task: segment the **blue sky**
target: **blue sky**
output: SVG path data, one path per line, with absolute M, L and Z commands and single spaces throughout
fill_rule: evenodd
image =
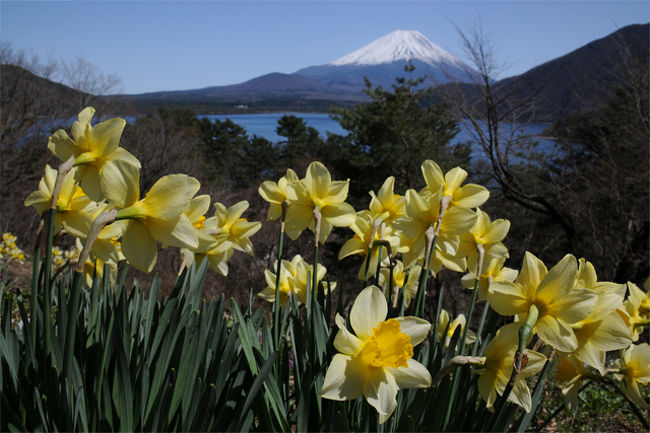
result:
M 463 55 L 454 23 L 464 30 L 480 21 L 491 37 L 500 61 L 507 64 L 500 77 L 516 75 L 630 24 L 650 22 L 650 4 L 646 1 L 308 1 L 64 1 L 0 1 L 0 39 L 11 44 L 16 49 L 32 51 L 43 59 L 69 60 L 79 56 L 94 64 L 107 73 L 115 73 L 123 78 L 125 93 L 186 89 L 238 83 L 271 72 L 291 73 L 303 67 L 328 63 L 394 30 L 418 30 L 437 44 L 463 60 Z

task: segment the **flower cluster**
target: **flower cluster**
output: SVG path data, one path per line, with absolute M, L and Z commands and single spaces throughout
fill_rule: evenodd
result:
M 243 201 L 228 209 L 220 203 L 214 203 L 215 214 L 209 218 L 204 217 L 210 206 L 210 198 L 206 196 L 195 196 L 201 186 L 197 179 L 183 174 L 164 175 L 142 197 L 139 183 L 141 164 L 133 155 L 118 145 L 126 123 L 122 118 L 110 119 L 92 126 L 91 121 L 95 111 L 92 107 L 86 107 L 78 116 L 71 129 L 72 138 L 63 130 L 56 131 L 49 139 L 48 148 L 62 161 L 69 161 L 73 167 L 67 172 L 59 172 L 47 165 L 37 191 L 26 197 L 25 206 L 32 206 L 41 214 L 51 207 L 55 208 L 55 231 L 68 234 L 91 246 L 89 257 L 82 266 L 88 277 L 101 272 L 106 264 L 114 280 L 118 261 L 125 260 L 139 270 L 150 272 L 156 263 L 158 246 L 182 248 L 185 265 L 208 258 L 210 267 L 226 275 L 228 261 L 236 248 L 252 255 L 253 249 L 248 238 L 260 229 L 260 223 L 247 222 L 241 215 L 249 205 Z M 111 214 L 107 223 L 96 234 L 90 229 L 101 214 Z M 57 176 L 62 176 L 60 189 L 56 192 Z M 87 237 L 92 233 L 92 238 L 87 243 Z
M 491 411 L 500 396 L 530 412 L 533 405 L 526 379 L 541 371 L 547 356 L 528 347 L 534 340 L 536 349 L 547 344 L 561 359 L 558 378 L 565 383 L 564 391 L 569 403 L 574 402 L 583 380 L 612 374 L 625 382 L 628 397 L 642 407 L 647 406 L 638 387 L 650 380 L 650 345 L 637 343 L 644 328 L 650 324 L 650 300 L 647 280 L 643 290 L 631 283 L 624 285 L 598 281 L 593 265 L 569 254 L 550 268 L 528 251 L 519 270 L 505 266 L 509 253 L 503 242 L 510 228 L 510 221 L 491 218 L 480 208 L 490 196 L 485 186 L 464 183 L 469 173 L 458 166 L 445 173 L 430 159 L 420 166 L 425 186 L 421 190 L 409 189 L 403 195 L 395 192 L 395 178 L 387 178 L 377 193 L 371 191 L 368 208 L 356 212 L 347 202 L 349 181 L 334 180 L 321 162 L 311 162 L 303 179 L 291 169 L 276 182 L 264 181 L 257 191 L 269 204 L 268 219 L 281 219 L 281 236 L 274 268 L 265 272 L 267 286 L 258 295 L 274 304 L 275 317 L 293 296 L 297 304 L 313 303 L 318 289 L 333 291 L 337 284 L 325 279 L 327 269 L 318 263 L 318 246 L 326 242 L 334 227 L 350 228 L 352 235 L 339 249 L 339 261 L 357 255 L 364 259 L 357 277 L 365 283 L 349 312 L 349 320 L 336 314 L 337 332 L 332 344 L 336 350 L 319 389 L 323 398 L 340 401 L 363 397 L 378 411 L 380 424 L 386 422 L 398 405 L 397 394 L 400 389 L 433 387 L 432 374 L 418 360 L 417 344 L 426 342 L 464 357 L 466 345 L 480 356 L 465 361 L 476 368 L 478 392 Z M 54 230 L 76 237 L 76 248 L 69 252 L 53 249 L 53 261 L 57 266 L 77 262 L 77 271 L 85 272 L 87 285 L 107 268 L 114 281 L 118 262 L 125 260 L 139 270 L 150 272 L 156 264 L 159 246 L 180 248 L 184 267 L 207 260 L 209 267 L 227 276 L 228 262 L 236 250 L 253 255 L 251 237 L 261 228 L 260 222 L 249 222 L 243 215 L 250 205 L 245 200 L 228 207 L 199 194 L 199 180 L 184 174 L 163 175 L 144 195 L 140 190 L 140 162 L 119 144 L 125 120 L 113 119 L 91 126 L 94 109 L 88 107 L 80 113 L 69 134 L 60 129 L 50 137 L 48 148 L 64 162 L 58 171 L 48 165 L 37 189 L 24 200 L 41 214 L 55 208 Z M 428 277 L 437 278 L 442 268 L 462 274 L 461 285 L 473 291 L 468 315 L 458 314 L 454 319 L 439 305 L 434 335 L 430 338 L 431 324 L 422 318 Z M 509 318 L 487 343 L 480 332 L 469 330 L 475 301 L 486 301 L 497 314 Z M 315 251 L 313 265 L 296 254 L 290 261 L 281 257 L 284 232 L 294 241 L 307 229 L 313 231 Z M 0 258 L 25 259 L 8 232 L 0 245 Z M 621 351 L 617 360 L 607 356 L 612 351 Z M 448 347 L 460 337 L 459 349 Z M 404 316 L 404 309 L 409 307 L 415 314 Z M 366 284 L 374 276 L 375 285 Z
M 345 202 L 348 182 L 332 182 L 326 168 L 321 163 L 312 163 L 302 181 L 291 169 L 276 183 L 267 180 L 259 189 L 261 196 L 270 204 L 269 219 L 284 218 L 289 236 L 294 240 L 305 227 L 315 228 L 314 210 L 319 208 L 326 222 L 318 237 L 324 243 L 333 225 L 348 227 L 354 234 L 340 249 L 339 260 L 358 254 L 365 259 L 357 277 L 365 281 L 374 276 L 381 288 L 370 286 L 359 295 L 350 313 L 350 323 L 357 337 L 348 331 L 343 318 L 337 315 L 338 332 L 334 345 L 338 351 L 328 369 L 321 395 L 334 400 L 352 399 L 363 395 L 378 411 L 382 423 L 394 410 L 396 389 L 428 386 L 432 378 L 413 358 L 412 347 L 424 339 L 410 335 L 413 318 L 400 317 L 386 320 L 386 297 L 396 306 L 400 295 L 407 308 L 416 296 L 428 274 L 436 276 L 442 268 L 463 273 L 462 286 L 476 291 L 478 301 L 487 300 L 494 311 L 503 316 L 513 316 L 513 321 L 499 329 L 482 353 L 478 383 L 479 392 L 490 410 L 511 381 L 507 399 L 531 411 L 531 395 L 525 379 L 542 370 L 546 357 L 537 351 L 524 349 L 533 339 L 556 349 L 564 365 L 573 365 L 577 376 L 569 375 L 563 366 L 563 376 L 573 390 L 587 368 L 592 368 L 600 375 L 606 375 L 606 353 L 625 349 L 624 355 L 611 366 L 626 382 L 629 396 L 644 407 L 637 385 L 648 381 L 647 345 L 632 345 L 648 322 L 650 303 L 647 292 L 629 283 L 629 296 L 625 300 L 625 286 L 599 281 L 590 262 L 567 255 L 549 270 L 540 259 L 527 251 L 520 271 L 504 266 L 510 254 L 503 243 L 511 223 L 502 219 L 493 220 L 479 208 L 490 197 L 486 188 L 473 184 L 463 184 L 468 174 L 458 166 L 445 174 L 434 161 L 425 161 L 421 168 L 426 187 L 418 191 L 410 188 L 403 196 L 394 192 L 395 179 L 389 176 L 376 194 L 371 190 L 369 208 L 355 212 Z M 275 289 L 278 285 L 282 303 L 293 292 L 303 303 L 308 271 L 301 257 L 297 255 L 291 262 L 282 260 L 280 281 L 270 270 L 266 274 L 268 286 L 260 295 L 269 300 L 275 300 Z M 437 319 L 437 339 L 447 346 L 456 331 L 468 346 L 481 336 L 466 328 L 470 319 L 461 314 L 452 321 L 444 308 Z M 521 341 L 520 330 L 525 326 L 531 329 L 525 341 Z M 517 359 L 524 355 L 528 362 L 518 367 Z
M 11 260 L 16 261 L 20 263 L 24 263 L 25 256 L 24 252 L 16 246 L 16 236 L 9 232 L 7 232 L 2 234 L 2 239 L 0 243 L 0 260 Z

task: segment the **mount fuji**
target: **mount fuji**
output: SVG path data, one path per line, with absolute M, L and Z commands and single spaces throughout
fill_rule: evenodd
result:
M 311 79 L 334 91 L 354 92 L 364 88 L 364 76 L 368 78 L 373 85 L 388 87 L 395 83 L 395 77 L 405 76 L 404 67 L 409 63 L 415 66 L 414 77 L 425 77 L 425 84 L 434 86 L 452 81 L 468 82 L 478 75 L 476 71 L 417 31 L 396 30 L 328 64 L 300 69 L 294 73 Z

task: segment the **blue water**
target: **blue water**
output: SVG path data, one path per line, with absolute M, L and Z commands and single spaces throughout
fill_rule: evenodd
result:
M 283 112 L 285 113 L 245 114 L 205 115 L 198 115 L 199 118 L 207 118 L 211 120 L 217 119 L 221 121 L 228 119 L 246 129 L 250 138 L 254 135 L 265 138 L 274 143 L 287 139 L 276 134 L 276 129 L 278 126 L 278 120 L 285 115 L 293 115 L 302 119 L 306 122 L 307 126 L 313 127 L 318 130 L 322 137 L 327 138 L 327 132 L 342 135 L 347 135 L 347 131 L 342 128 L 339 123 L 329 117 L 329 114 L 324 113 Z
M 292 115 L 304 119 L 307 125 L 316 128 L 322 137 L 327 138 L 327 132 L 346 136 L 349 132 L 342 128 L 338 122 L 334 120 L 326 113 L 283 112 L 285 113 L 246 114 L 204 115 L 198 115 L 199 118 L 217 119 L 221 121 L 228 119 L 241 126 L 245 129 L 250 137 L 254 135 L 265 138 L 274 143 L 285 140 L 285 138 L 277 135 L 276 130 L 280 118 L 285 115 Z M 505 138 L 509 137 L 509 132 L 514 128 L 518 135 L 524 134 L 532 137 L 538 144 L 536 150 L 548 154 L 555 150 L 557 142 L 547 138 L 535 137 L 550 125 L 546 124 L 503 124 L 500 129 Z M 471 142 L 472 154 L 476 156 L 482 155 L 482 150 L 475 140 L 470 130 L 460 123 L 460 132 L 452 139 L 451 144 Z

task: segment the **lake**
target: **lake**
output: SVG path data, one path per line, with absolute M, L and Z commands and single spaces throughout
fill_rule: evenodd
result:
M 198 115 L 199 118 L 217 119 L 221 121 L 228 119 L 241 126 L 245 129 L 250 137 L 254 135 L 265 138 L 273 143 L 282 141 L 286 138 L 277 135 L 276 130 L 280 118 L 285 115 L 292 115 L 302 118 L 308 126 L 314 127 L 320 134 L 323 138 L 327 138 L 327 132 L 342 135 L 347 135 L 347 131 L 341 127 L 339 123 L 333 119 L 326 113 L 282 112 L 284 113 L 242 114 L 204 115 Z M 546 124 L 516 124 L 515 127 L 522 127 L 523 133 L 533 136 L 537 136 L 550 125 Z M 472 136 L 469 130 L 465 129 L 461 123 L 461 130 L 457 136 L 451 141 L 454 143 L 472 141 Z M 539 149 L 550 150 L 555 147 L 556 142 L 550 139 L 537 137 L 535 140 L 539 143 Z M 510 130 L 503 128 L 506 131 Z

